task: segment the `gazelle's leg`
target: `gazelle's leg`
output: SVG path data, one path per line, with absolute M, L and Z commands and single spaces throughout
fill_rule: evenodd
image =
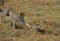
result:
M 32 27 L 32 26 L 27 23 L 26 22 L 26 26 L 33 28 Z
M 1 21 L 2 24 L 6 15 L 3 15 Z
M 15 30 L 15 21 L 13 21 L 13 30 Z
M 21 17 L 20 21 L 25 25 L 29 27 L 33 27 L 27 23 L 26 22 L 23 17 L 22 19 Z
M 20 16 L 18 20 L 20 21 L 25 25 L 31 28 L 33 28 L 32 25 L 28 24 L 25 20 L 23 16 Z

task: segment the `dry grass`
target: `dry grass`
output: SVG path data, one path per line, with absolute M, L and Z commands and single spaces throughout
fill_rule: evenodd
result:
M 41 32 L 36 31 L 36 30 L 35 28 L 32 32 L 31 28 L 28 27 L 24 25 L 20 22 L 16 22 L 17 26 L 18 24 L 19 29 L 16 29 L 16 31 L 13 31 L 10 19 L 8 18 L 10 17 L 7 17 L 3 20 L 5 20 L 3 24 L 0 24 L 0 41 L 60 41 L 60 32 L 59 34 L 60 30 L 60 7 L 59 3 L 60 5 L 60 0 L 18 0 L 20 1 L 16 0 L 7 0 L 7 1 L 3 7 L 5 10 L 6 6 L 8 6 L 12 7 L 15 11 L 19 13 L 20 12 L 25 12 L 26 16 L 25 17 L 26 22 L 29 22 L 27 23 L 34 25 L 32 24 L 37 24 L 41 25 L 43 22 L 44 20 L 46 22 L 43 27 L 49 32 L 47 33 L 42 34 Z M 8 4 L 7 5 L 7 3 L 8 3 Z

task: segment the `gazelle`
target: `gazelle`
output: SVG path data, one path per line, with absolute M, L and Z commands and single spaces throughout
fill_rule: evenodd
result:
M 13 29 L 15 29 L 15 24 L 17 20 L 20 20 L 23 24 L 28 26 L 31 27 L 32 27 L 32 26 L 25 22 L 24 17 L 25 14 L 23 13 L 19 13 L 19 15 L 17 15 L 17 14 L 12 8 L 8 7 L 4 10 L 3 10 L 2 14 L 2 18 L 1 23 L 2 23 L 5 17 L 5 16 L 9 15 L 10 19 L 13 24 Z

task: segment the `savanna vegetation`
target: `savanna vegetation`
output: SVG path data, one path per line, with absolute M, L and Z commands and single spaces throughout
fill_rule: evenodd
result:
M 1 24 L 0 22 L 0 41 L 60 41 L 60 0 L 6 0 L 6 1 L 2 7 L 4 9 L 8 6 L 12 7 L 14 10 L 15 11 L 18 13 L 21 12 L 24 12 L 25 14 L 25 18 L 26 22 L 32 25 L 36 24 L 40 25 L 44 22 L 45 22 L 43 26 L 43 28 L 47 31 L 43 33 L 42 31 L 35 29 L 32 30 L 32 29 L 22 24 L 21 22 L 17 21 L 16 23 L 17 27 L 16 25 L 16 30 L 15 32 L 12 28 L 11 22 L 8 16 L 7 15 L 4 19 L 4 23 Z M 19 28 L 20 29 L 17 28 L 18 26 Z M 19 15 L 20 14 L 18 14 L 18 15 Z M 0 17 L 0 19 L 1 19 L 1 18 Z

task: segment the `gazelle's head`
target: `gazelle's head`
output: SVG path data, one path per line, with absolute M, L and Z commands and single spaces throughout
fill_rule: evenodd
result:
M 19 13 L 21 14 L 19 15 L 24 17 L 25 15 L 25 13 Z

